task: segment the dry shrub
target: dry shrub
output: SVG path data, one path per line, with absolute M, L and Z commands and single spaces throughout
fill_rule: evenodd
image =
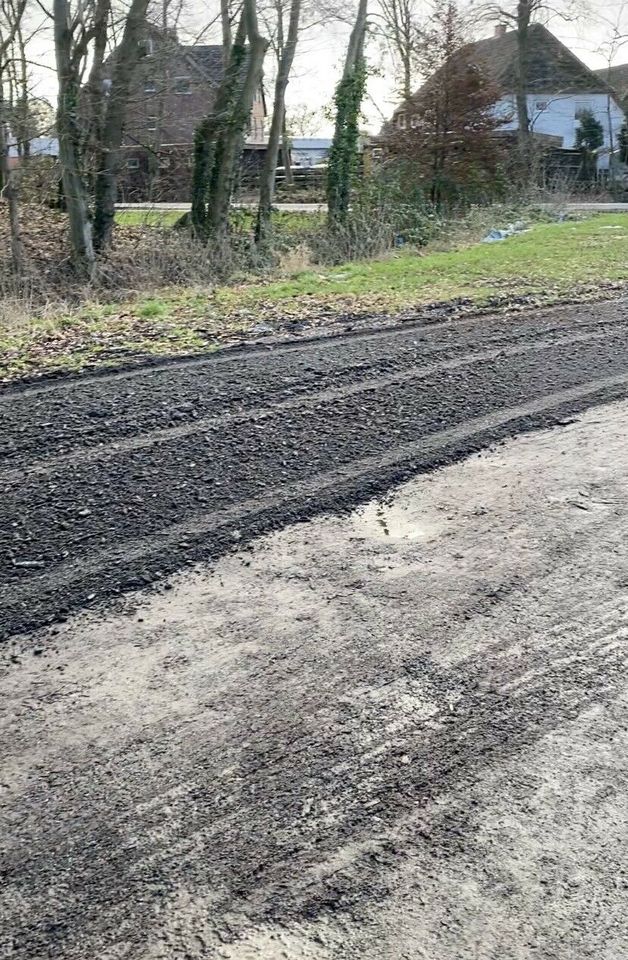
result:
M 314 262 L 310 245 L 307 243 L 299 243 L 294 246 L 286 249 L 279 254 L 276 271 L 281 276 L 288 277 L 292 277 L 309 270 L 314 266 Z
M 27 323 L 29 316 L 43 317 L 50 312 L 59 313 L 90 301 L 113 301 L 129 299 L 140 292 L 144 295 L 172 286 L 208 286 L 227 277 L 257 270 L 263 266 L 249 237 L 237 232 L 229 242 L 204 246 L 193 240 L 186 230 L 164 229 L 154 225 L 116 226 L 112 248 L 99 262 L 96 277 L 89 283 L 75 272 L 70 261 L 66 218 L 63 213 L 38 205 L 23 205 L 21 213 L 25 254 L 24 272 L 16 277 L 11 268 L 9 228 L 5 204 L 0 204 L 0 295 L 3 301 L 0 311 L 0 321 L 5 331 L 21 318 L 20 325 Z

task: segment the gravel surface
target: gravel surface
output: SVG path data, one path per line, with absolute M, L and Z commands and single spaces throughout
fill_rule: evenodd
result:
M 456 459 L 488 443 L 526 429 L 558 422 L 591 404 L 624 396 L 628 391 L 628 301 L 622 300 L 491 318 L 469 319 L 274 347 L 12 389 L 0 393 L 0 571 L 1 637 L 62 618 L 74 607 L 150 583 L 199 558 L 216 557 L 266 531 L 329 510 L 346 510 L 416 473 Z
M 4 645 L 13 658 L 0 673 L 2 770 L 0 800 L 2 862 L 0 955 L 15 960 L 215 960 L 620 960 L 628 955 L 628 558 L 628 402 L 585 411 L 572 424 L 529 435 L 417 478 L 354 512 L 286 527 L 237 552 L 172 577 L 166 594 L 137 590 L 116 610 L 82 611 L 52 633 L 47 627 Z M 556 369 L 536 354 L 549 388 L 559 382 L 565 361 L 554 351 Z M 531 374 L 512 387 L 517 404 L 530 403 Z M 392 434 L 382 392 L 382 427 Z M 589 377 L 613 376 L 606 362 Z M 277 377 L 264 396 L 283 394 Z M 399 449 L 393 437 L 380 460 Z

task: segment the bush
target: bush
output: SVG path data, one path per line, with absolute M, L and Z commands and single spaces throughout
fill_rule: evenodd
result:
M 416 247 L 424 246 L 433 234 L 439 222 L 436 212 L 418 188 L 407 189 L 398 178 L 382 176 L 368 179 L 361 183 L 355 193 L 345 222 L 329 225 L 312 236 L 310 240 L 315 260 L 330 264 L 378 256 L 396 247 L 409 245 Z

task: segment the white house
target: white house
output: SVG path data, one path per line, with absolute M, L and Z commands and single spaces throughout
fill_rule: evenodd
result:
M 598 164 L 601 169 L 608 167 L 610 144 L 616 145 L 617 137 L 625 119 L 619 96 L 600 74 L 590 69 L 570 50 L 541 24 L 531 24 L 530 29 L 527 104 L 531 130 L 536 134 L 559 138 L 562 148 L 575 147 L 580 118 L 584 112 L 590 112 L 601 125 L 604 133 L 604 149 L 600 150 Z M 516 32 L 497 27 L 496 35 L 471 45 L 476 62 L 497 84 L 504 94 L 495 107 L 497 114 L 505 119 L 503 130 L 517 130 L 518 124 L 515 95 L 517 55 Z
M 568 48 L 541 24 L 531 24 L 529 31 L 528 93 L 527 98 L 529 120 L 533 134 L 544 138 L 551 138 L 556 145 L 567 149 L 575 147 L 580 117 L 589 110 L 601 124 L 604 135 L 604 147 L 598 152 L 598 167 L 601 171 L 609 166 L 609 147 L 617 145 L 617 137 L 625 119 L 621 97 L 598 72 L 591 70 Z M 502 95 L 494 107 L 495 114 L 504 120 L 502 131 L 516 131 L 518 127 L 515 93 L 517 86 L 517 33 L 499 25 L 494 35 L 466 46 L 463 52 L 467 61 L 475 64 L 496 86 Z M 413 109 L 412 101 L 397 108 L 392 122 L 403 128 L 407 123 L 407 113 Z M 424 91 L 437 79 L 436 75 L 427 81 Z M 413 99 L 422 95 L 419 90 Z

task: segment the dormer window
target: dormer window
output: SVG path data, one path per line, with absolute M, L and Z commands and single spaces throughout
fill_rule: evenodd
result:
M 398 114 L 397 119 L 397 125 L 400 130 L 405 130 L 407 125 L 407 119 L 406 114 L 402 112 Z
M 191 86 L 190 77 L 174 77 L 174 93 L 179 94 L 186 95 L 191 93 Z

